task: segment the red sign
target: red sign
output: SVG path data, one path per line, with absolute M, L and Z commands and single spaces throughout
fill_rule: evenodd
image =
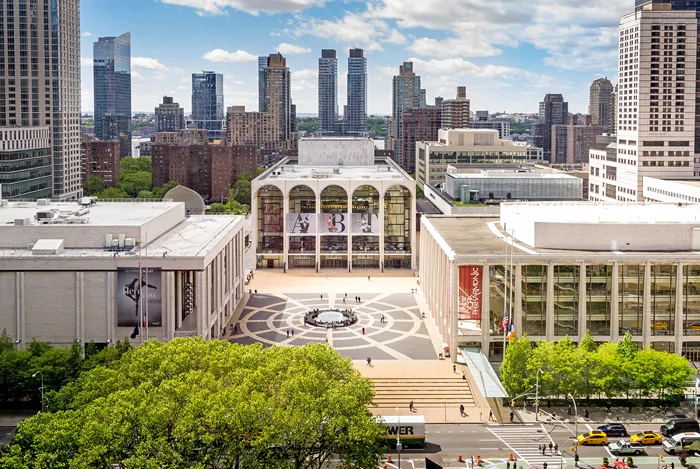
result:
M 459 320 L 470 320 L 481 321 L 482 272 L 483 270 L 482 266 L 459 266 Z

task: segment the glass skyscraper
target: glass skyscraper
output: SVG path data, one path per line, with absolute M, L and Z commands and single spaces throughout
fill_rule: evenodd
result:
M 350 134 L 367 133 L 367 62 L 362 49 L 355 48 L 349 50 L 347 84 L 347 115 L 344 116 L 346 123 L 346 132 Z
M 131 93 L 130 32 L 117 37 L 101 37 L 93 45 L 94 75 L 94 116 L 96 137 L 102 140 L 106 139 L 104 120 L 106 115 L 119 116 L 126 116 L 130 123 L 131 115 Z
M 210 71 L 203 71 L 205 72 L 192 74 L 192 119 L 198 129 L 206 129 L 210 141 L 217 140 L 222 138 L 224 127 L 225 115 L 224 108 L 223 75 Z
M 337 108 L 338 102 L 337 98 L 338 88 L 337 77 L 338 79 L 338 64 L 335 50 L 331 49 L 323 49 L 322 56 L 319 60 L 318 81 L 318 103 L 319 131 L 326 133 L 335 133 L 337 126 Z

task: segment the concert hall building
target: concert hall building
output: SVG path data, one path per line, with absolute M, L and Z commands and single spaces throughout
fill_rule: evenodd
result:
M 299 140 L 298 157 L 286 157 L 253 181 L 252 214 L 254 218 L 253 244 L 256 248 L 256 268 L 313 269 L 341 268 L 350 271 L 354 268 L 416 268 L 416 181 L 389 158 L 376 157 L 373 141 L 367 138 L 307 138 Z

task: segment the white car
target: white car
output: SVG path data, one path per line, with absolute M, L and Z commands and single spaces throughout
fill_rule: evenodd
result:
M 645 448 L 641 443 L 635 442 L 631 442 L 623 439 L 618 441 L 619 442 L 609 444 L 608 447 L 610 451 L 613 455 L 639 455 L 645 453 Z

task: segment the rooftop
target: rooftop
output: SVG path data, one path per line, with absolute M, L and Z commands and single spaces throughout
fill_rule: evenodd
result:
M 501 178 L 516 178 L 547 179 L 567 179 L 575 177 L 561 173 L 548 173 L 525 171 L 500 170 L 490 171 L 482 170 L 478 172 L 448 172 L 445 177 L 451 177 L 457 179 L 478 179 Z
M 360 166 L 303 166 L 291 164 L 283 164 L 262 175 L 259 179 L 298 180 L 308 179 L 337 180 L 355 180 L 359 179 L 376 180 L 413 180 L 398 168 L 388 165 Z

